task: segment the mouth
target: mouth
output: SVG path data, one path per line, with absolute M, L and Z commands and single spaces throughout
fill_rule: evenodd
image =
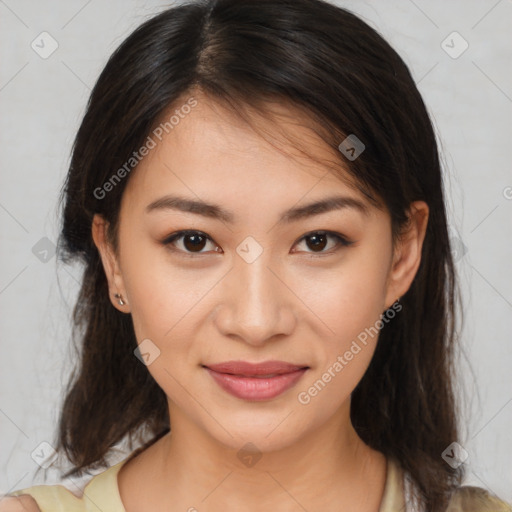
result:
M 208 365 L 202 365 L 208 372 L 216 383 L 225 391 L 238 398 L 251 401 L 260 401 L 269 400 L 280 395 L 295 385 L 305 373 L 309 367 L 280 361 L 269 361 L 261 363 L 251 363 L 243 361 L 229 361 L 223 363 Z

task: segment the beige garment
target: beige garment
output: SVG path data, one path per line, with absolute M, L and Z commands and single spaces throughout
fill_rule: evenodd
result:
M 131 457 L 127 458 L 92 478 L 85 487 L 82 497 L 78 498 L 65 487 L 61 485 L 41 485 L 15 491 L 9 496 L 18 496 L 22 494 L 29 494 L 34 498 L 42 512 L 96 512 L 100 510 L 104 512 L 126 512 L 120 497 L 117 479 L 118 473 L 122 466 Z M 492 496 L 484 490 L 473 487 L 461 487 L 453 498 L 446 512 L 512 512 L 512 507 Z M 397 463 L 392 460 L 388 459 L 386 484 L 379 512 L 421 512 L 410 503 L 405 509 L 405 501 L 409 501 L 408 496 L 404 495 L 404 482 L 403 473 Z

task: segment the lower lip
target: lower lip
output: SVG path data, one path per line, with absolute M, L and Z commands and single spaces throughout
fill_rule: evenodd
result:
M 296 371 L 267 378 L 262 378 L 238 376 L 230 374 L 221 373 L 205 368 L 221 388 L 236 397 L 244 400 L 259 401 L 268 400 L 278 396 L 296 384 L 308 368 L 304 368 Z

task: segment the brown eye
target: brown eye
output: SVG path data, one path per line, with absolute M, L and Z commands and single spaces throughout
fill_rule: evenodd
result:
M 342 247 L 351 245 L 353 242 L 348 240 L 340 234 L 323 231 L 318 231 L 316 232 L 312 232 L 302 237 L 296 245 L 300 246 L 301 244 L 306 245 L 304 249 L 298 251 L 296 250 L 292 252 L 300 252 L 326 254 L 334 253 L 335 252 Z
M 198 231 L 181 231 L 173 234 L 166 238 L 162 243 L 171 249 L 186 254 L 204 254 L 211 251 L 218 252 L 222 252 L 220 248 L 216 245 L 208 235 Z M 208 244 L 210 244 L 211 248 L 207 248 Z
M 307 240 L 306 245 L 311 249 L 316 252 L 321 251 L 326 247 L 328 240 L 328 236 L 325 234 L 315 234 L 304 238 Z
M 196 252 L 201 251 L 204 247 L 206 243 L 206 238 L 200 235 L 194 234 L 189 235 L 185 235 L 183 238 L 183 244 L 186 249 L 191 252 Z

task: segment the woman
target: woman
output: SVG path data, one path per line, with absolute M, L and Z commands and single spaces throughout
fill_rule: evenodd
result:
M 83 352 L 62 409 L 57 449 L 72 463 L 67 476 L 104 466 L 113 447 L 127 439 L 139 447 L 129 457 L 94 477 L 79 498 L 61 486 L 40 486 L 20 490 L 0 504 L 0 510 L 83 511 L 91 507 L 111 512 L 154 510 L 311 510 L 399 511 L 511 510 L 509 506 L 481 489 L 460 487 L 463 467 L 458 459 L 456 408 L 452 383 L 454 339 L 455 282 L 436 141 L 426 109 L 407 68 L 395 51 L 371 28 L 349 12 L 318 0 L 272 0 L 263 2 L 212 0 L 173 7 L 140 26 L 114 53 L 97 82 L 76 139 L 65 188 L 61 252 L 66 259 L 80 259 L 86 267 L 74 317 Z

